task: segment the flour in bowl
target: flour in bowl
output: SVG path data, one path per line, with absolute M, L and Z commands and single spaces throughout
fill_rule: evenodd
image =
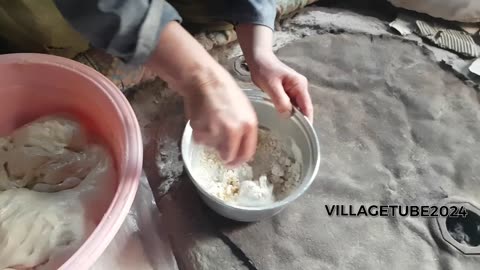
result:
M 260 129 L 258 137 L 257 149 L 253 160 L 238 167 L 231 169 L 226 167 L 216 151 L 206 147 L 197 145 L 194 151 L 194 157 L 192 161 L 192 173 L 199 184 L 210 194 L 229 204 L 233 205 L 250 207 L 267 205 L 284 198 L 299 184 L 302 170 L 302 162 L 299 154 L 295 155 L 293 149 L 289 149 L 288 144 L 270 131 Z
M 86 239 L 98 223 L 113 197 L 114 187 L 114 168 L 110 155 L 106 149 L 100 145 L 89 142 L 89 138 L 81 126 L 76 122 L 65 118 L 50 117 L 39 119 L 16 130 L 10 136 L 0 137 L 0 269 L 58 269 L 58 264 L 54 263 L 55 256 L 68 258 Z

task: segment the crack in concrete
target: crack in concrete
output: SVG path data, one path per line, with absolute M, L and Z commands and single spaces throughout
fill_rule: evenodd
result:
M 250 270 L 258 270 L 258 269 L 255 265 L 254 261 L 247 256 L 243 250 L 228 237 L 228 236 L 217 229 L 218 237 L 230 248 L 232 252 L 238 259 L 242 261 L 245 266 Z
M 259 270 L 254 261 L 243 251 L 241 247 L 236 244 L 227 234 L 223 233 L 221 229 L 220 230 L 221 224 L 236 224 L 238 223 L 226 219 L 220 216 L 209 209 L 206 209 L 206 212 L 209 217 L 210 223 L 214 232 L 215 232 L 217 236 L 231 251 L 234 256 L 243 263 L 244 266 L 249 270 Z M 205 204 L 204 207 L 208 208 Z
M 168 240 L 171 247 L 174 258 L 177 265 L 177 270 L 187 270 L 189 269 L 185 266 L 185 262 L 181 259 L 184 258 L 180 255 L 181 253 L 179 250 L 179 249 L 175 243 L 175 241 L 173 240 L 171 235 L 168 235 Z
M 453 74 L 454 75 L 468 86 L 473 88 L 478 91 L 477 92 L 477 94 L 480 90 L 480 85 L 463 74 L 454 69 L 453 67 L 444 61 L 434 61 L 438 63 L 439 67 L 440 67 L 444 70 Z
M 170 192 L 181 180 L 178 178 L 168 178 L 161 183 L 157 189 L 156 197 L 157 195 L 159 200 L 160 200 Z
M 479 91 L 479 86 L 470 80 L 463 74 L 457 71 L 450 65 L 447 62 L 435 60 L 434 54 L 424 43 L 388 33 L 382 34 L 374 34 L 360 31 L 352 30 L 334 26 L 324 27 L 320 25 L 305 25 L 297 23 L 291 23 L 288 30 L 282 29 L 283 32 L 288 31 L 295 38 L 287 43 L 299 40 L 311 34 L 316 35 L 329 34 L 327 33 L 338 35 L 342 34 L 351 35 L 364 35 L 369 36 L 372 42 L 375 38 L 395 40 L 402 42 L 410 43 L 422 48 L 423 53 L 445 70 L 451 72 L 466 84 L 473 87 Z M 224 234 L 216 222 L 211 222 L 211 226 L 214 232 L 217 236 L 231 251 L 234 256 L 249 270 L 258 270 L 258 268 L 253 260 L 226 234 Z M 167 175 L 167 180 L 158 187 L 157 199 L 159 201 L 176 186 L 180 181 L 181 177 L 168 177 Z M 182 265 L 180 253 L 177 246 L 174 250 L 174 255 L 179 263 L 179 269 L 188 269 L 184 264 Z M 398 178 L 398 172 L 393 171 L 387 167 L 383 166 L 387 171 L 385 172 L 394 178 Z M 134 91 L 126 91 L 126 95 L 132 99 L 135 93 Z M 311 33 L 306 34 L 301 31 L 306 29 L 313 30 Z M 477 90 L 477 99 L 480 104 L 480 92 Z M 214 220 L 218 217 L 211 217 L 210 220 Z M 412 133 L 412 141 L 416 141 Z M 182 177 L 187 177 L 183 171 Z M 210 213 L 211 211 L 206 212 Z

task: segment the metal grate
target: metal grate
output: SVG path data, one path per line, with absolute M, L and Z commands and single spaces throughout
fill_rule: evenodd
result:
M 235 59 L 234 64 L 234 69 L 237 74 L 241 76 L 250 77 L 250 74 L 249 69 L 244 57 L 243 56 L 239 56 Z
M 438 217 L 437 221 L 443 240 L 463 253 L 467 255 L 480 255 L 480 209 L 469 203 L 465 202 L 463 203 L 450 203 L 446 206 L 452 206 L 463 207 L 467 210 L 467 215 L 465 218 L 461 217 Z

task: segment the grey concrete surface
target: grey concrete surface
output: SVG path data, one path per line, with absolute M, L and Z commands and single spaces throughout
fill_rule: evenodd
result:
M 415 218 L 364 218 L 328 217 L 324 204 L 381 205 L 393 204 L 406 205 L 441 205 L 446 198 L 459 197 L 468 202 L 479 203 L 480 193 L 480 111 L 478 92 L 432 61 L 432 56 L 413 43 L 390 38 L 371 37 L 351 34 L 326 34 L 296 41 L 277 52 L 284 61 L 309 78 L 311 92 L 315 106 L 315 128 L 320 137 L 323 158 L 319 174 L 311 189 L 305 196 L 274 219 L 241 228 L 224 228 L 225 233 L 256 263 L 258 269 L 411 269 L 419 266 L 423 269 L 442 269 L 449 264 L 452 269 L 479 269 L 480 257 L 465 257 L 453 249 L 436 244 L 436 228 L 430 224 L 431 219 Z
M 479 93 L 449 66 L 440 65 L 438 55 L 419 42 L 403 39 L 388 32 L 386 23 L 377 18 L 341 11 L 320 9 L 309 11 L 289 21 L 292 26 L 277 34 L 276 46 L 280 58 L 308 78 L 315 108 L 315 127 L 320 137 L 322 149 L 322 163 L 318 177 L 308 193 L 275 218 L 254 224 L 237 224 L 217 216 L 203 204 L 183 171 L 179 145 L 184 122 L 182 101 L 157 81 L 139 87 L 130 99 L 145 132 L 145 168 L 154 191 L 159 209 L 167 223 L 166 227 L 180 269 L 468 269 L 480 269 L 480 257 L 465 256 L 441 240 L 436 223 L 430 218 L 366 218 L 328 217 L 324 204 L 368 205 L 377 204 L 425 205 L 442 204 L 455 198 L 478 205 L 480 196 L 480 116 Z M 212 52 L 231 70 L 232 58 L 240 54 L 234 44 L 223 51 Z M 248 88 L 252 84 L 244 80 L 241 85 Z M 342 21 L 347 15 L 349 23 Z M 331 17 L 323 18 L 326 12 Z

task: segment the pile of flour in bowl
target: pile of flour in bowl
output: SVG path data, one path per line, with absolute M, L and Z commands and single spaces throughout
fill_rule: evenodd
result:
M 263 129 L 259 129 L 257 149 L 253 160 L 238 167 L 231 169 L 226 167 L 216 151 L 207 147 L 197 146 L 194 152 L 192 163 L 192 173 L 202 188 L 212 195 L 231 205 L 251 207 L 258 206 L 264 206 L 285 198 L 299 184 L 302 170 L 302 163 L 301 156 L 296 146 L 281 139 L 273 133 Z
M 115 188 L 115 173 L 111 156 L 105 147 L 92 142 L 80 124 L 72 120 L 60 117 L 48 117 L 40 119 L 21 127 L 8 136 L 0 137 L 0 269 L 58 269 L 56 258 L 67 258 L 75 252 L 95 228 L 112 199 Z

